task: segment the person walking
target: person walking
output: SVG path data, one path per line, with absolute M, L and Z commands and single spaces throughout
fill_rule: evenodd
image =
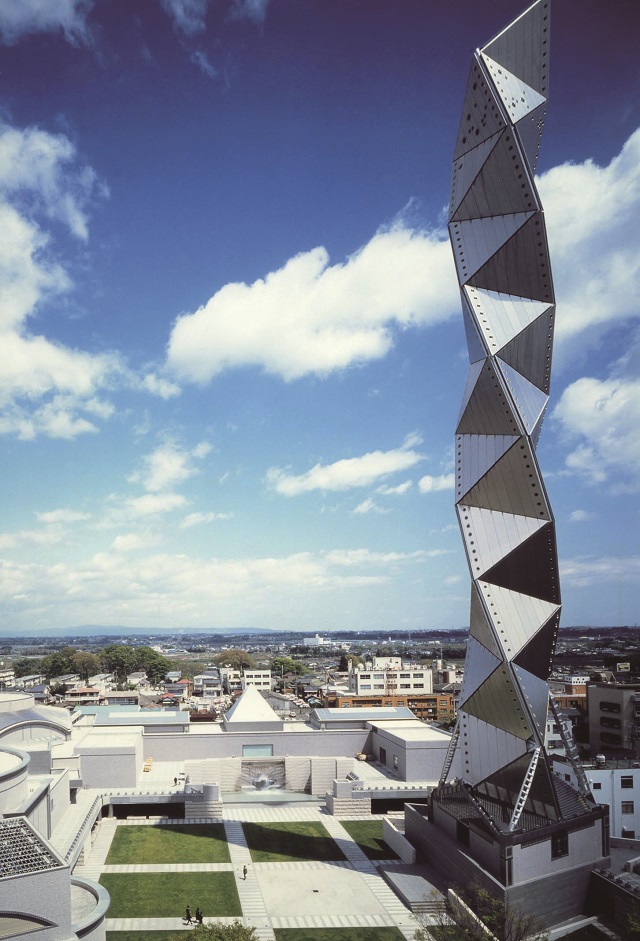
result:
M 195 916 L 196 924 L 202 924 L 203 916 L 199 906 L 196 909 Z
M 243 868 L 243 880 L 246 881 L 248 870 L 247 865 L 244 865 Z
M 191 925 L 193 922 L 190 907 L 188 904 L 185 911 L 185 920 L 187 924 Z

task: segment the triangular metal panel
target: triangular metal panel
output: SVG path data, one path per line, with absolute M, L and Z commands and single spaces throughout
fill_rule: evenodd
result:
M 469 359 L 471 363 L 486 359 L 488 355 L 487 350 L 484 345 L 478 329 L 474 314 L 469 306 L 469 303 L 464 291 L 461 291 L 463 319 L 468 349 Z
M 492 40 L 480 50 L 542 95 L 548 96 L 549 26 L 550 0 L 540 0 L 524 12 Z
M 547 602 L 524 593 L 512 591 L 482 580 L 476 583 L 478 590 L 481 594 L 503 649 L 505 658 L 512 660 L 531 643 L 550 620 L 559 617 L 559 605 Z M 547 665 L 554 648 L 550 647 L 546 653 L 539 651 Z M 524 668 L 536 673 L 531 664 L 521 662 Z
M 513 446 L 498 462 L 497 461 L 471 489 L 463 495 L 465 504 L 496 510 L 515 515 L 529 516 L 549 520 L 551 515 L 546 502 L 535 467 L 531 462 L 528 445 Z
M 457 470 L 456 493 L 456 501 L 460 500 L 470 489 L 502 456 L 518 439 L 517 435 L 468 435 L 456 435 L 456 462 Z
M 463 504 L 458 504 L 457 508 L 459 515 L 461 530 L 466 546 L 473 578 L 481 578 L 505 557 L 513 553 L 522 543 L 526 543 L 541 527 L 549 527 L 545 521 L 523 516 L 515 516 L 501 512 L 473 507 Z M 486 580 L 493 581 L 487 575 Z
M 516 123 L 524 117 L 545 103 L 546 98 L 511 72 L 502 66 L 485 53 L 482 53 L 482 57 L 512 123 Z
M 480 326 L 485 332 L 485 338 L 491 353 L 496 353 L 501 350 L 502 358 L 518 369 L 517 363 L 506 357 L 503 351 L 525 331 L 540 320 L 553 313 L 555 307 L 544 302 L 496 292 L 465 285 L 460 293 L 465 297 Z M 545 340 L 544 346 L 546 352 L 546 346 L 549 341 Z M 536 334 L 531 340 L 538 339 Z
M 513 236 L 533 215 L 532 211 L 466 220 L 450 223 L 451 241 L 460 283 L 464 283 L 508 242 Z
M 549 696 L 549 689 L 546 681 L 530 673 L 519 666 L 514 665 L 514 671 L 525 698 L 526 703 L 533 718 L 538 731 L 540 744 L 544 744 L 545 738 Z
M 463 706 L 465 702 L 487 678 L 504 660 L 500 657 L 495 656 L 485 647 L 470 636 L 468 643 L 464 675 L 460 693 L 459 705 Z
M 507 128 L 487 157 L 486 161 L 469 187 L 468 191 L 451 217 L 451 221 L 530 211 L 539 209 L 539 201 L 529 173 L 521 158 L 520 151 L 513 131 Z
M 526 430 L 529 435 L 538 421 L 548 402 L 548 395 L 510 366 L 499 358 L 497 362 L 506 381 Z
M 472 364 L 470 369 L 462 405 L 460 417 L 456 434 L 467 434 L 508 435 L 521 433 L 519 417 L 515 415 L 510 401 L 503 391 L 493 363 L 488 360 Z
M 482 603 L 476 584 L 472 582 L 470 621 L 470 635 L 497 657 L 504 659 L 503 653 L 496 639 Z
M 514 664 L 520 666 L 529 672 L 546 680 L 551 672 L 553 664 L 553 658 L 559 625 L 560 613 L 559 608 L 522 649 L 513 660 Z
M 496 133 L 454 161 L 452 179 L 450 203 L 450 218 L 464 197 L 475 178 L 480 171 L 489 154 L 500 138 L 500 133 Z
M 512 294 L 544 301 L 550 304 L 554 302 L 550 269 L 547 252 L 545 248 L 543 213 L 537 212 L 480 268 L 472 275 L 463 279 L 473 286 L 504 293 Z M 454 226 L 463 224 L 454 222 Z
M 533 445 L 537 448 L 544 420 L 546 414 L 547 406 L 545 406 L 534 426 L 531 431 L 530 435 Z
M 532 755 L 531 751 L 528 750 L 509 763 L 505 763 L 501 769 L 493 773 L 478 783 L 477 789 L 480 793 L 490 797 L 497 797 L 513 808 L 530 764 Z
M 454 160 L 476 147 L 505 127 L 505 122 L 492 87 L 485 77 L 483 70 L 477 58 L 474 55 L 469 76 L 454 155 Z
M 529 164 L 532 173 L 535 173 L 540 147 L 545 118 L 546 118 L 546 103 L 541 105 L 533 111 L 524 117 L 517 123 L 516 127 L 523 151 Z
M 551 774 L 545 760 L 540 759 L 535 771 L 534 777 L 524 809 L 527 812 L 544 816 L 551 820 L 558 820 L 560 816 L 558 812 L 555 790 L 551 778 Z
M 554 528 L 553 523 L 545 523 L 541 529 L 533 534 L 530 538 L 518 546 L 494 566 L 483 573 L 483 580 L 499 586 L 560 605 L 560 596 Z
M 513 761 L 526 752 L 527 746 L 526 741 L 462 711 L 460 715 L 460 756 L 465 780 L 473 784 L 495 772 L 503 766 Z M 471 760 L 471 751 L 473 751 L 473 760 Z
M 555 307 L 551 305 L 546 308 L 545 312 L 509 341 L 502 344 L 499 353 L 501 359 L 526 378 L 546 394 L 549 392 L 551 364 L 551 347 L 553 336 Z M 540 302 L 530 301 L 529 304 L 540 304 Z
M 464 711 L 521 739 L 529 739 L 533 733 L 531 721 L 522 703 L 519 692 L 513 684 L 505 666 L 500 666 L 493 672 L 466 702 L 463 707 Z

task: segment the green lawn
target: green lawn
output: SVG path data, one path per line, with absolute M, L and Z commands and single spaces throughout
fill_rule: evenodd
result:
M 394 859 L 398 858 L 396 853 L 385 843 L 382 837 L 383 831 L 383 821 L 369 820 L 343 821 L 342 825 L 363 851 L 370 860 Z
M 223 824 L 189 825 L 160 826 L 118 826 L 106 861 L 107 865 L 188 862 L 192 863 L 209 862 L 230 862 L 230 856 L 226 842 Z
M 344 855 L 322 824 L 317 822 L 283 822 L 266 824 L 250 823 L 243 823 L 243 830 L 254 862 L 289 861 L 306 860 L 319 861 L 344 860 Z
M 108 891 L 112 899 L 108 914 L 110 918 L 147 917 L 181 917 L 184 913 L 186 906 L 190 905 L 193 914 L 199 905 L 205 917 L 225 917 L 242 916 L 242 911 L 235 883 L 234 872 L 187 872 L 183 873 L 167 872 L 163 873 L 106 873 L 101 876 L 100 882 Z
M 362 927 L 358 928 L 292 929 L 275 929 L 276 941 L 404 941 L 404 937 L 398 929 L 391 927 Z

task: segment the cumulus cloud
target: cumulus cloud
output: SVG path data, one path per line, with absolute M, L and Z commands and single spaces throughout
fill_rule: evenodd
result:
M 594 343 L 605 329 L 613 323 L 621 323 L 639 316 L 637 300 L 640 290 L 640 228 L 636 225 L 640 206 L 640 128 L 630 136 L 619 154 L 606 166 L 598 166 L 592 159 L 579 164 L 567 163 L 551 169 L 537 180 L 546 215 L 558 308 L 556 327 L 556 351 L 562 355 L 570 346 L 575 356 L 575 339 L 580 336 L 583 343 Z
M 367 498 L 356 506 L 352 512 L 355 514 L 361 514 L 363 515 L 372 512 L 380 514 L 389 513 L 388 509 L 383 508 L 376 504 L 372 498 Z
M 56 32 L 61 31 L 70 43 L 87 42 L 90 37 L 86 19 L 93 6 L 92 0 L 6 0 L 0 4 L 0 36 L 5 44 L 13 44 L 25 35 L 38 32 Z
M 330 264 L 326 249 L 319 247 L 295 256 L 278 269 L 251 284 L 235 283 L 225 285 L 201 308 L 176 320 L 168 343 L 167 364 L 170 373 L 181 380 L 204 384 L 224 370 L 244 366 L 255 366 L 289 381 L 308 375 L 325 376 L 349 366 L 382 358 L 393 345 L 395 331 L 417 325 L 430 325 L 444 320 L 459 308 L 455 275 L 449 246 L 443 235 L 413 231 L 400 224 L 379 233 L 343 263 Z
M 142 517 L 167 513 L 183 507 L 187 502 L 184 495 L 172 492 L 164 492 L 162 493 L 148 493 L 138 497 L 133 497 L 125 500 L 124 505 L 132 517 Z
M 385 495 L 402 495 L 409 491 L 412 487 L 412 480 L 407 480 L 396 486 L 382 485 L 376 489 L 376 492 Z
M 180 394 L 180 387 L 175 383 L 168 381 L 166 378 L 160 377 L 154 373 L 148 373 L 141 379 L 141 388 L 148 392 L 165 400 L 172 398 Z
M 410 435 L 400 448 L 388 451 L 373 451 L 358 457 L 343 459 L 327 465 L 317 464 L 308 471 L 300 475 L 292 475 L 279 468 L 271 468 L 267 473 L 268 487 L 285 496 L 293 496 L 314 490 L 339 491 L 371 485 L 379 479 L 412 467 L 424 459 L 423 455 L 413 449 L 421 442 L 418 436 Z
M 211 447 L 208 443 L 204 442 L 189 450 L 181 447 L 173 442 L 166 442 L 147 455 L 143 459 L 143 468 L 130 476 L 129 482 L 141 483 L 144 489 L 151 493 L 159 493 L 169 490 L 200 472 L 198 468 L 192 461 L 204 459 L 211 452 Z
M 89 520 L 90 514 L 81 511 L 73 510 L 69 508 L 60 508 L 55 510 L 44 512 L 36 512 L 35 515 L 39 522 L 47 524 L 65 524 Z
M 607 557 L 581 557 L 561 560 L 559 565 L 561 579 L 566 586 L 576 588 L 593 588 L 594 583 L 623 582 L 631 581 L 637 585 L 640 574 L 640 557 Z
M 418 488 L 421 493 L 428 493 L 449 490 L 453 490 L 455 485 L 455 477 L 453 473 L 435 476 L 426 475 L 421 478 L 418 483 Z
M 222 520 L 227 520 L 233 518 L 234 514 L 227 512 L 209 512 L 205 513 L 199 512 L 196 512 L 186 515 L 179 524 L 181 529 L 191 528 L 195 526 L 207 524 Z
M 567 520 L 571 523 L 580 523 L 592 521 L 597 518 L 597 514 L 582 509 L 578 509 L 571 512 Z
M 640 485 L 640 379 L 614 376 L 605 380 L 583 377 L 566 388 L 552 414 L 571 449 L 564 462 L 567 470 L 582 477 L 589 483 L 600 484 L 614 477 L 622 481 L 619 485 L 637 489 Z

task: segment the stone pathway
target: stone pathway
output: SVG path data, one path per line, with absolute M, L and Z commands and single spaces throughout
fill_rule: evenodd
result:
M 418 922 L 386 883 L 375 864 L 369 860 L 338 820 L 315 804 L 269 805 L 224 806 L 223 821 L 231 863 L 126 865 L 106 866 L 106 859 L 117 825 L 159 825 L 159 821 L 117 821 L 109 817 L 102 821 L 90 858 L 77 872 L 97 881 L 102 872 L 208 872 L 233 871 L 243 914 L 241 920 L 245 925 L 254 927 L 260 941 L 275 941 L 275 929 L 294 928 L 397 927 L 407 941 L 412 941 Z M 267 823 L 310 820 L 322 822 L 345 855 L 345 860 L 326 862 L 313 861 L 260 863 L 252 862 L 242 826 L 243 822 Z M 106 918 L 106 931 L 183 930 L 188 929 L 182 918 Z M 232 923 L 234 918 L 205 918 L 205 922 Z M 163 821 L 161 825 L 184 824 L 183 820 Z M 247 868 L 246 880 L 242 875 L 245 864 Z M 217 822 L 208 819 L 197 822 L 206 823 Z

